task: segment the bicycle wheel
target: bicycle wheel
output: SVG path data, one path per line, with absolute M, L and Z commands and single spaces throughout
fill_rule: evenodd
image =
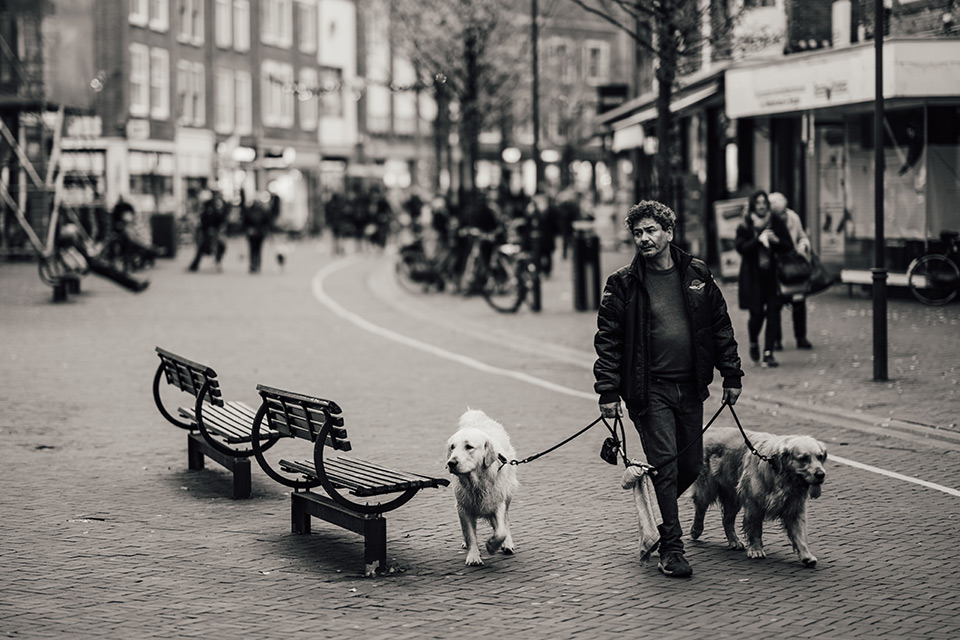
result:
M 960 270 L 955 263 L 943 255 L 935 254 L 929 254 L 914 260 L 909 267 L 907 275 L 910 291 L 920 301 L 929 305 L 943 305 L 953 300 L 957 295 L 958 286 L 960 286 Z
M 505 313 L 512 313 L 518 310 L 525 296 L 525 286 L 519 270 L 525 266 L 513 256 L 509 256 L 498 252 L 488 269 L 483 289 L 483 295 L 488 304 L 496 310 Z
M 399 284 L 405 289 L 414 293 L 427 293 L 443 291 L 444 281 L 432 263 L 424 256 L 411 253 L 401 253 L 395 265 L 395 270 Z

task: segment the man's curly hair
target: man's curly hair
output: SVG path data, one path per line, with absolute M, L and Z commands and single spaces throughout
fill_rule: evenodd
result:
M 674 229 L 676 222 L 676 214 L 667 206 L 659 202 L 650 200 L 643 200 L 634 205 L 630 208 L 624 221 L 626 228 L 632 232 L 633 228 L 637 221 L 647 218 L 651 218 L 660 225 L 665 232 Z

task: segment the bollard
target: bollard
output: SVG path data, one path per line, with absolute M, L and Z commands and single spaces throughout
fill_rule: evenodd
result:
M 579 311 L 599 310 L 601 291 L 600 264 L 600 242 L 590 221 L 579 221 L 574 223 L 573 268 L 573 287 L 574 309 Z

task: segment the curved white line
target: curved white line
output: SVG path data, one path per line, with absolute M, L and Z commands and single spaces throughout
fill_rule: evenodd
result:
M 595 402 L 597 398 L 596 394 L 583 392 L 560 385 L 520 372 L 493 366 L 472 358 L 409 337 L 379 326 L 344 308 L 326 293 L 324 283 L 327 277 L 359 261 L 358 257 L 349 257 L 327 265 L 316 274 L 312 283 L 312 291 L 315 298 L 322 304 L 334 313 L 355 325 L 376 335 L 447 360 L 452 361 L 485 373 L 509 378 L 562 394 Z M 959 497 L 960 491 L 944 486 L 840 457 L 830 454 L 830 460 L 856 468 L 912 483 Z
M 579 391 L 538 378 L 522 372 L 496 367 L 470 357 L 455 353 L 395 332 L 370 322 L 364 318 L 344 308 L 327 294 L 324 288 L 324 281 L 330 275 L 356 262 L 358 258 L 352 257 L 328 265 L 315 275 L 312 285 L 314 297 L 322 304 L 339 316 L 359 327 L 376 335 L 447 360 L 455 362 L 482 372 L 509 378 L 573 397 L 596 401 L 596 394 Z

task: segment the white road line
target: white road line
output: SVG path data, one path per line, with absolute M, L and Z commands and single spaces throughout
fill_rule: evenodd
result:
M 952 495 L 956 497 L 960 497 L 960 491 L 952 488 L 908 476 L 895 472 L 887 470 L 829 454 L 828 460 L 839 462 L 856 468 L 893 478 L 913 483 Z
M 315 299 L 337 315 L 360 328 L 384 338 L 453 362 L 490 374 L 509 378 L 568 396 L 589 400 L 595 403 L 597 399 L 596 394 L 579 391 L 538 378 L 525 373 L 493 366 L 465 355 L 459 354 L 412 338 L 377 325 L 346 309 L 327 294 L 324 287 L 325 280 L 331 275 L 359 261 L 358 257 L 349 257 L 327 265 L 316 274 L 312 283 L 312 291 Z M 960 491 L 952 488 L 897 473 L 830 454 L 829 460 L 874 473 L 916 484 L 955 496 L 960 498 Z

